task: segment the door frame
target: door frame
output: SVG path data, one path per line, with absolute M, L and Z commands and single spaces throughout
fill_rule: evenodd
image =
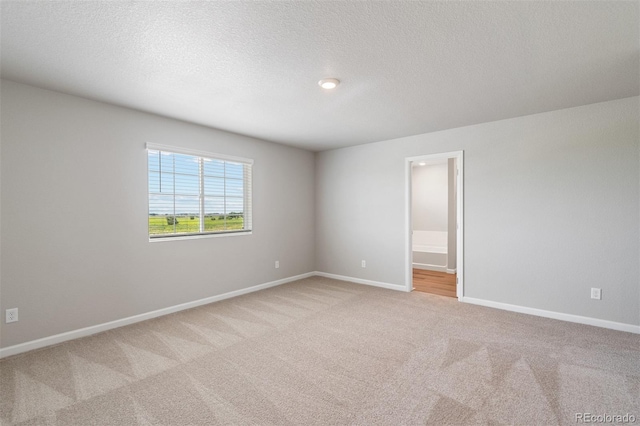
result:
M 464 151 L 456 151 L 409 157 L 405 157 L 405 235 L 406 239 L 405 250 L 406 280 L 405 278 L 405 291 L 410 292 L 413 290 L 412 218 L 412 163 L 421 161 L 425 161 L 455 158 L 457 167 L 456 192 L 456 212 L 457 230 L 456 241 L 457 245 L 456 256 L 456 270 L 457 278 L 456 295 L 459 301 L 464 297 L 464 225 L 463 221 L 464 179 Z

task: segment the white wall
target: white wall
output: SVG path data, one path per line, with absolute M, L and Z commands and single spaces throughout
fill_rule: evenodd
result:
M 413 230 L 424 231 L 448 232 L 448 166 L 445 159 L 441 164 L 429 164 L 422 166 L 416 166 L 412 167 L 412 208 Z
M 405 285 L 405 199 L 404 158 L 464 149 L 465 296 L 636 325 L 640 324 L 639 243 L 639 98 L 625 99 L 556 111 L 319 153 L 316 164 L 316 213 L 317 269 L 324 272 L 399 285 Z M 590 300 L 590 287 L 602 287 L 602 301 Z M 367 259 L 367 269 L 360 268 L 360 259 Z
M 2 80 L 1 161 L 1 313 L 7 308 L 19 307 L 20 322 L 1 326 L 1 346 L 5 347 L 27 341 L 232 291 L 314 270 L 314 153 L 80 98 Z M 253 178 L 253 235 L 149 243 L 147 231 L 147 174 L 146 141 L 254 159 Z M 274 269 L 274 260 L 280 260 L 280 269 Z

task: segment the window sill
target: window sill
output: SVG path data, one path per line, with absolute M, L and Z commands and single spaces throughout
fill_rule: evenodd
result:
M 252 235 L 252 231 L 243 231 L 239 232 L 214 233 L 206 234 L 187 235 L 173 236 L 167 236 L 163 237 L 149 238 L 149 242 L 157 242 L 178 241 L 185 240 L 202 239 L 209 238 L 232 237 L 241 236 Z

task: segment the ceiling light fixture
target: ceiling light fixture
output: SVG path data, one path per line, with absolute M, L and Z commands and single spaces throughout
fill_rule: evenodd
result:
M 324 89 L 330 90 L 336 88 L 340 82 L 338 79 L 332 78 L 327 78 L 319 81 L 318 84 Z
M 424 166 L 427 164 L 424 162 L 420 162 L 419 164 L 420 166 Z

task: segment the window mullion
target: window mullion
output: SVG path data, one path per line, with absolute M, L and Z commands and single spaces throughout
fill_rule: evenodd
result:
M 205 194 L 204 179 L 204 159 L 201 157 L 199 157 L 199 167 L 200 189 L 200 219 L 199 228 L 202 234 L 205 230 L 205 199 L 204 192 Z
M 175 192 L 176 186 L 175 164 L 175 155 L 172 154 L 172 167 L 173 189 L 173 228 L 174 234 L 177 233 L 177 226 L 176 205 L 176 190 Z
M 227 162 L 223 162 L 223 200 L 224 222 L 224 229 L 227 230 L 227 209 L 226 188 L 226 174 Z

